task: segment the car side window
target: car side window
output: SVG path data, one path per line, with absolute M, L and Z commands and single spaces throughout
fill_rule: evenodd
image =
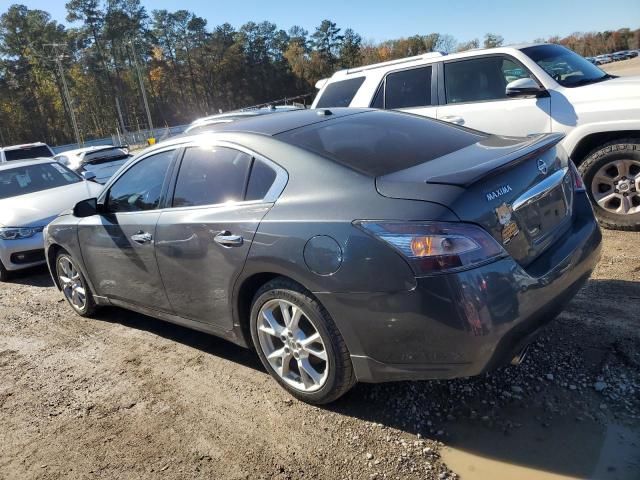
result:
M 151 210 L 158 208 L 165 179 L 175 151 L 170 150 L 147 157 L 129 168 L 110 188 L 107 201 L 107 207 L 109 212 L 131 212 Z
M 497 57 L 485 57 L 445 63 L 444 69 L 446 100 L 448 104 L 457 103 L 479 102 L 484 101 L 508 99 L 505 90 L 508 83 L 519 78 L 530 77 L 529 73 L 525 68 L 508 58 L 495 56 Z
M 390 73 L 386 78 L 385 82 L 385 97 L 384 108 L 389 109 L 396 109 L 414 107 L 428 106 L 432 105 L 431 98 L 431 81 L 432 67 L 430 66 Z
M 247 183 L 252 157 L 244 152 L 225 147 L 211 146 L 207 147 L 193 147 L 186 149 L 178 175 L 172 205 L 174 207 L 183 207 L 220 204 L 230 202 L 242 201 Z
M 276 171 L 264 162 L 258 159 L 254 159 L 248 184 L 245 200 L 260 200 L 265 197 L 273 184 L 277 175 Z
M 344 107 L 348 107 L 356 94 L 358 90 L 365 80 L 364 76 L 331 83 L 326 87 L 317 103 L 316 108 Z

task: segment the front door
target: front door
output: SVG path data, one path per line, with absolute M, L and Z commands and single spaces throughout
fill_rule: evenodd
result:
M 223 146 L 194 146 L 186 149 L 180 167 L 170 208 L 162 212 L 156 230 L 156 245 L 158 264 L 169 300 L 176 314 L 185 318 L 209 324 L 222 330 L 229 330 L 233 327 L 231 297 L 235 281 L 242 271 L 258 225 L 273 203 L 264 197 L 276 178 L 276 170 L 266 163 L 243 151 Z
M 156 226 L 161 213 L 158 209 L 167 186 L 168 173 L 175 154 L 175 150 L 167 150 L 142 159 L 131 167 L 113 183 L 106 195 L 104 205 L 105 213 L 83 219 L 79 224 L 78 235 L 84 261 L 97 294 L 112 299 L 164 311 L 171 310 L 159 273 L 155 256 Z
M 469 59 L 443 63 L 444 103 L 437 108 L 437 119 L 498 135 L 513 136 L 526 136 L 532 134 L 551 132 L 550 96 L 538 98 L 510 98 L 506 96 L 506 85 L 513 80 L 531 76 L 530 72 L 510 57 L 502 56 L 486 56 Z

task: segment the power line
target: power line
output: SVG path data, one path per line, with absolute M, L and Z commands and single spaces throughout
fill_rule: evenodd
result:
M 43 47 L 52 47 L 53 59 L 56 64 L 61 80 L 64 100 L 67 104 L 70 115 L 76 141 L 78 145 L 82 144 L 79 130 L 72 101 L 66 80 L 62 63 L 64 56 L 62 52 L 66 49 L 66 45 L 61 43 L 51 43 L 47 44 L 43 44 Z
M 143 78 L 141 74 L 137 60 L 137 55 L 133 39 L 128 42 L 130 44 L 133 56 L 133 60 L 134 66 L 136 70 L 139 83 L 146 113 L 148 122 L 149 130 L 153 131 L 153 125 L 149 107 L 146 94 L 146 90 L 144 84 Z

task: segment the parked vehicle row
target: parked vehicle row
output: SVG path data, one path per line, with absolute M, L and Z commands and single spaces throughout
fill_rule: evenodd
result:
M 637 57 L 640 52 L 639 50 L 628 50 L 624 51 L 621 51 L 610 54 L 606 54 L 600 55 L 593 57 L 585 57 L 588 61 L 596 65 L 601 65 L 611 63 L 617 61 L 625 60 Z
M 317 109 L 341 106 L 394 109 L 430 117 L 499 135 L 525 136 L 545 132 L 556 132 L 565 135 L 561 143 L 581 172 L 601 224 L 609 228 L 640 229 L 640 78 L 609 75 L 570 50 L 558 45 L 541 44 L 463 52 L 446 56 L 436 53 L 336 72 L 332 77 L 318 82 L 319 92 L 312 106 Z

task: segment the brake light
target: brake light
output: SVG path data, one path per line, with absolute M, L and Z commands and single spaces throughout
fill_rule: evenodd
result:
M 577 191 L 585 191 L 585 186 L 582 178 L 577 168 L 573 162 L 573 161 L 569 160 L 569 165 L 574 181 L 574 190 Z
M 469 269 L 505 256 L 506 253 L 500 244 L 483 229 L 475 225 L 462 223 L 415 222 L 357 221 L 355 225 L 398 250 L 408 261 L 417 276 L 431 275 Z

